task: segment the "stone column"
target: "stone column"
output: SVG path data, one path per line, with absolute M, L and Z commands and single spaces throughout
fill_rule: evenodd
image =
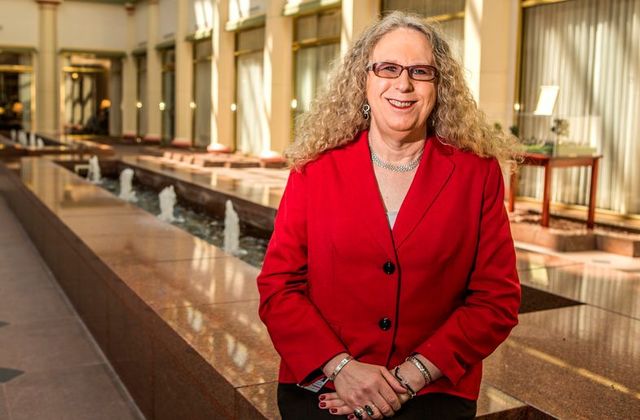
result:
M 376 20 L 380 14 L 380 1 L 344 0 L 342 0 L 342 16 L 341 45 L 341 55 L 344 55 L 350 46 L 365 28 Z
M 159 9 L 159 0 L 148 0 L 147 56 L 147 97 L 143 109 L 147 114 L 147 132 L 144 138 L 145 141 L 154 142 L 160 142 L 161 124 L 161 112 L 159 108 L 161 100 L 161 83 L 162 71 L 160 59 L 160 55 L 155 47 L 158 41 Z
M 192 109 L 190 105 L 193 100 L 192 94 L 193 86 L 193 44 L 185 39 L 188 34 L 188 8 L 190 4 L 187 0 L 177 0 L 177 20 L 175 38 L 175 54 L 176 58 L 175 67 L 175 137 L 172 142 L 173 145 L 180 146 L 191 146 L 193 142 L 192 139 Z
M 39 5 L 39 41 L 37 58 L 36 81 L 36 115 L 34 131 L 56 133 L 60 131 L 59 111 L 59 73 L 57 49 L 57 8 L 62 0 L 36 0 Z
M 485 112 L 490 123 L 498 122 L 505 129 L 512 124 L 515 89 L 515 80 L 517 53 L 517 31 L 519 7 L 519 0 L 467 0 L 465 10 L 465 29 L 464 66 L 467 71 L 468 83 L 480 109 Z
M 137 111 L 136 104 L 137 80 L 135 60 L 131 52 L 135 47 L 136 39 L 135 10 L 135 5 L 128 3 L 125 5 L 127 12 L 127 49 L 129 53 L 123 60 L 122 72 L 123 86 L 123 98 L 122 102 L 123 122 L 123 137 L 129 139 L 136 139 L 136 117 Z
M 231 109 L 234 99 L 235 88 L 234 84 L 235 80 L 234 33 L 225 31 L 224 27 L 228 19 L 228 0 L 213 0 L 212 50 L 213 48 L 211 69 L 212 73 L 211 88 L 212 101 L 211 120 L 211 145 L 207 148 L 211 151 L 227 151 L 234 148 L 234 115 Z
M 262 149 L 259 156 L 268 157 L 282 154 L 291 141 L 292 121 L 290 104 L 292 97 L 292 79 L 293 75 L 292 62 L 293 19 L 282 15 L 285 0 L 272 0 L 267 3 L 265 34 L 263 86 L 268 132 L 264 134 Z

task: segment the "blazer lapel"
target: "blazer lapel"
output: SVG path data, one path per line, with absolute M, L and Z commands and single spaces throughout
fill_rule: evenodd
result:
M 348 199 L 359 216 L 361 226 L 366 229 L 374 242 L 378 243 L 389 259 L 393 258 L 395 254 L 391 230 L 387 219 L 383 202 L 379 190 L 370 158 L 370 152 L 368 144 L 368 131 L 363 131 L 352 148 L 353 155 L 349 156 L 349 164 L 353 172 L 350 175 L 352 188 L 348 189 Z
M 436 137 L 432 137 L 427 140 L 422 158 L 414 179 L 402 204 L 393 229 L 393 236 L 396 249 L 398 249 L 414 230 L 446 185 L 454 170 L 455 165 L 450 157 L 451 152 L 447 146 L 441 144 Z

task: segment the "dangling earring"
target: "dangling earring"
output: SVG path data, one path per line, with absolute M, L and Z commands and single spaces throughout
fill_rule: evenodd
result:
M 362 106 L 362 110 L 363 116 L 365 120 L 369 120 L 370 116 L 370 112 L 371 108 L 369 104 L 367 103 L 366 103 Z

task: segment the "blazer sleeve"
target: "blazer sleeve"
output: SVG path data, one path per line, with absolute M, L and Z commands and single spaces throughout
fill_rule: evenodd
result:
M 267 328 L 275 348 L 296 379 L 300 383 L 314 379 L 313 375 L 319 376 L 322 372 L 318 371 L 326 362 L 339 353 L 346 352 L 346 348 L 333 331 L 308 297 L 307 254 L 307 220 L 308 216 L 306 174 L 292 169 L 274 223 L 274 230 L 265 257 L 262 270 L 257 280 L 260 297 L 259 315 Z
M 504 187 L 500 166 L 494 158 L 490 163 L 484 185 L 482 209 L 475 261 L 469 280 L 464 304 L 456 309 L 438 330 L 415 350 L 436 365 L 452 383 L 456 384 L 465 373 L 468 367 L 478 363 L 489 355 L 506 339 L 512 328 L 516 325 L 521 293 L 516 267 L 515 251 L 508 218 L 504 204 Z

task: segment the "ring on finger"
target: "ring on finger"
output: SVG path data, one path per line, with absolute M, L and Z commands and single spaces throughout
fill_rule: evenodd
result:
M 365 411 L 369 417 L 373 417 L 374 415 L 374 411 L 371 405 L 365 405 L 364 408 Z
M 354 410 L 353 414 L 360 420 L 362 420 L 364 417 L 365 412 L 362 408 L 358 407 Z

